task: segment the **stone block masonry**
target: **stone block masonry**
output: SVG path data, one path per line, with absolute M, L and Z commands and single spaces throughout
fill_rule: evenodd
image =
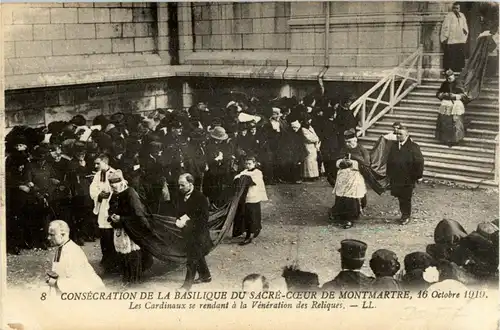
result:
M 165 65 L 169 63 L 169 54 L 163 51 L 168 49 L 169 32 L 168 15 L 158 15 L 157 11 L 166 10 L 167 4 L 148 3 L 126 4 L 117 2 L 113 3 L 55 3 L 51 5 L 40 3 L 2 5 L 2 16 L 5 46 L 4 55 L 7 81 L 11 75 L 16 77 L 13 88 L 30 88 L 35 86 L 33 77 L 23 77 L 27 74 L 44 76 L 43 80 L 50 84 L 51 78 L 58 86 L 65 79 L 74 84 L 74 73 L 90 70 L 86 60 L 88 56 L 103 55 L 105 59 L 104 68 L 111 70 L 121 70 L 125 72 L 115 74 L 122 77 L 130 75 L 130 79 L 138 79 L 127 69 L 135 64 L 127 62 L 127 55 L 147 55 L 146 66 L 162 61 Z M 92 77 L 86 71 L 81 75 L 89 79 L 80 83 L 106 81 L 106 75 L 99 76 L 99 72 L 92 73 Z M 152 59 L 156 55 L 158 61 Z
M 181 107 L 180 103 L 182 90 L 177 86 L 166 79 L 151 79 L 129 82 L 99 84 L 76 86 L 69 86 L 57 88 L 27 89 L 6 92 L 6 107 L 5 111 L 6 127 L 10 128 L 17 125 L 26 125 L 35 126 L 47 124 L 56 120 L 68 120 L 75 115 L 80 114 L 90 121 L 96 116 L 102 114 L 107 115 L 117 112 L 149 112 L 158 108 L 173 107 Z

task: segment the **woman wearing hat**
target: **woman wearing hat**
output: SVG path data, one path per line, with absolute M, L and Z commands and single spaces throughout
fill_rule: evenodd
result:
M 212 204 L 212 206 L 219 207 L 223 206 L 228 200 L 229 194 L 228 189 L 232 183 L 232 170 L 231 166 L 234 161 L 234 156 L 231 151 L 231 145 L 227 143 L 228 135 L 223 127 L 218 126 L 210 131 L 210 140 L 207 145 L 206 155 L 208 166 L 208 170 L 205 175 L 203 186 L 203 192 L 209 199 Z
M 437 119 L 435 137 L 443 143 L 451 147 L 459 143 L 465 137 L 464 116 L 464 112 L 465 110 L 463 101 L 466 97 L 462 86 L 456 79 L 452 69 L 445 72 L 446 77 L 446 81 L 444 81 L 436 94 L 436 96 L 441 102 Z
M 310 115 L 306 114 L 302 120 L 302 124 L 301 131 L 304 138 L 304 143 L 307 153 L 303 163 L 302 173 L 304 180 L 314 180 L 319 177 L 318 156 L 318 152 L 320 144 L 319 138 L 314 129 L 311 125 L 312 119 Z

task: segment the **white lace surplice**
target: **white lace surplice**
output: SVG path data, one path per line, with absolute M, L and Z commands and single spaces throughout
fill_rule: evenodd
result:
M 118 228 L 120 229 L 114 229 L 114 243 L 115 249 L 118 253 L 127 254 L 133 251 L 140 250 L 140 247 L 132 241 L 123 228 Z
M 366 195 L 367 191 L 365 182 L 363 177 L 357 168 L 359 167 L 357 161 L 352 161 L 353 165 L 351 168 L 341 169 L 338 170 L 337 178 L 333 192 L 334 195 L 342 197 L 355 198 L 362 198 Z
M 464 105 L 463 105 L 462 101 L 458 100 L 450 101 L 452 100 L 442 100 L 441 103 L 439 110 L 439 113 L 443 115 L 463 115 L 465 111 Z

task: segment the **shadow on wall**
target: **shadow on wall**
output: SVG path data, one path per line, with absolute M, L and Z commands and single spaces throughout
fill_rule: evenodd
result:
M 146 80 L 118 83 L 94 85 L 86 85 L 56 88 L 47 88 L 31 90 L 7 91 L 5 104 L 6 124 L 7 128 L 19 125 L 37 126 L 59 120 L 69 120 L 74 116 L 80 114 L 90 121 L 99 114 L 107 115 L 119 112 L 148 112 L 159 108 L 174 107 L 179 107 L 181 98 L 175 84 L 170 84 L 166 79 L 162 80 Z

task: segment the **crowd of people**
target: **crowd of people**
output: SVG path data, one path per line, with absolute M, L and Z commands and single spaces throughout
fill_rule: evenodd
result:
M 258 109 L 249 102 L 231 102 L 225 107 L 209 110 L 203 101 L 186 110 L 159 109 L 148 115 L 116 113 L 110 116 L 99 115 L 90 123 L 80 114 L 68 121 L 55 121 L 44 127 L 34 128 L 23 126 L 14 127 L 6 137 L 6 149 L 8 243 L 9 252 L 17 253 L 24 248 L 46 248 L 47 221 L 65 218 L 72 230 L 72 237 L 79 246 L 100 236 L 98 228 L 108 228 L 105 212 L 95 213 L 96 203 L 107 203 L 110 194 L 95 195 L 102 181 L 95 173 L 107 173 L 109 169 L 120 169 L 129 183 L 138 193 L 152 213 L 165 214 L 168 204 L 178 196 L 177 180 L 180 174 L 188 172 L 194 176 L 196 188 L 209 198 L 212 210 L 226 204 L 234 176 L 245 169 L 245 157 L 253 156 L 262 169 L 264 181 L 268 184 L 318 179 L 322 168 L 333 186 L 337 171 L 336 163 L 344 142 L 344 131 L 355 128 L 357 122 L 348 108 L 353 98 L 347 97 L 338 102 L 327 99 L 317 100 L 311 96 L 299 102 L 293 98 L 281 98 Z
M 289 291 L 311 291 L 322 290 L 326 291 L 345 290 L 380 291 L 413 291 L 426 290 L 430 291 L 439 290 L 443 292 L 464 292 L 463 289 L 494 285 L 498 285 L 498 268 L 499 262 L 498 239 L 499 235 L 498 220 L 480 223 L 475 231 L 468 233 L 457 221 L 444 219 L 438 223 L 434 232 L 434 243 L 426 246 L 426 252 L 416 251 L 406 255 L 401 264 L 396 253 L 387 249 L 379 249 L 373 252 L 369 261 L 369 266 L 373 274 L 368 275 L 361 270 L 366 260 L 366 254 L 368 246 L 365 242 L 352 239 L 343 240 L 339 250 L 341 257 L 341 271 L 331 280 L 320 285 L 319 278 L 316 273 L 301 270 L 295 266 L 289 266 L 284 269 L 282 275 Z M 243 291 L 265 291 L 272 290 L 267 279 L 264 275 L 254 273 L 247 276 L 243 279 L 242 287 Z
M 356 127 L 358 123 L 349 107 L 355 98 L 348 95 L 337 101 L 321 95 L 310 94 L 300 101 L 286 97 L 264 102 L 254 99 L 230 99 L 221 107 L 209 109 L 203 101 L 185 110 L 159 109 L 146 115 L 118 113 L 94 118 L 91 124 L 80 114 L 70 120 L 53 122 L 44 127 L 34 128 L 23 126 L 14 127 L 6 137 L 7 237 L 8 253 L 19 254 L 21 249 L 47 248 L 47 235 L 50 221 L 62 219 L 67 223 L 69 239 L 79 245 L 100 239 L 102 257 L 101 264 L 107 273 L 119 267 L 125 282 L 138 283 L 144 270 L 150 267 L 154 256 L 169 261 L 181 250 L 171 249 L 176 234 L 164 216 L 175 216 L 174 226 L 183 232 L 190 230 L 184 241 L 188 268 L 184 288 L 189 289 L 192 284 L 212 281 L 205 257 L 215 245 L 209 234 L 208 214 L 223 209 L 234 196 L 234 181 L 243 176 L 251 180 L 233 227 L 233 237 L 245 235 L 241 245 L 249 244 L 262 231 L 260 202 L 267 200 L 265 184 L 313 182 L 323 174 L 332 187 L 335 200 L 329 217 L 346 229 L 352 227 L 367 205 L 367 185 L 379 194 L 388 189 L 398 200 L 401 213 L 400 225 L 409 224 L 411 217 L 411 203 L 414 186 L 423 176 L 424 160 L 419 146 L 411 139 L 407 127 L 399 122 L 393 123 L 393 132 L 381 137 L 369 153 L 358 141 Z M 201 276 L 195 280 L 196 272 Z

